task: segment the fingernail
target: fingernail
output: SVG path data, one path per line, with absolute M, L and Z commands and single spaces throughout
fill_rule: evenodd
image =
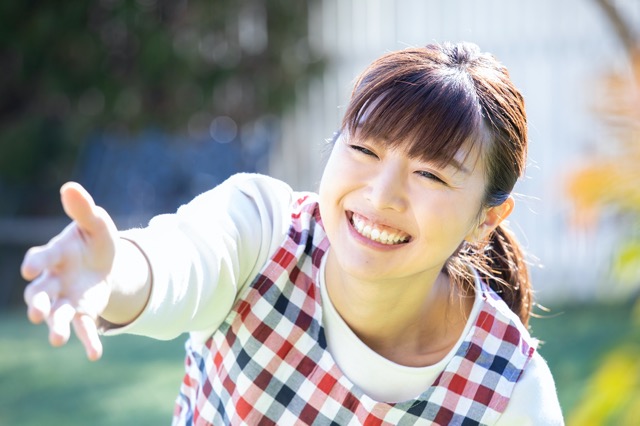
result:
M 96 361 L 100 359 L 102 354 L 101 351 L 94 349 L 88 349 L 87 352 L 87 356 L 90 361 Z
M 29 307 L 27 310 L 27 315 L 29 320 L 34 324 L 39 324 L 43 321 L 44 317 L 40 311 L 33 307 Z
M 65 342 L 64 338 L 61 335 L 54 331 L 51 331 L 49 335 L 49 340 L 51 345 L 55 347 L 57 347 L 62 346 Z

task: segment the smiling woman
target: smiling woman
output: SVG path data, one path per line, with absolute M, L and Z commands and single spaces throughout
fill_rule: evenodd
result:
M 145 228 L 118 232 L 108 216 L 77 183 L 63 186 L 61 202 L 74 222 L 48 244 L 28 251 L 21 272 L 31 283 L 24 292 L 32 322 L 47 320 L 53 345 L 66 343 L 72 323 L 90 358 L 99 359 L 102 350 L 98 330 L 106 334 L 134 333 L 167 340 L 189 331 L 184 378 L 174 413 L 174 424 L 438 424 L 555 425 L 563 422 L 552 376 L 526 327 L 531 307 L 530 285 L 519 247 L 501 225 L 514 207 L 511 191 L 525 164 L 527 140 L 523 100 L 502 65 L 470 43 L 425 46 L 392 53 L 373 63 L 359 78 L 317 193 L 295 192 L 284 183 L 262 175 L 237 175 L 181 207 L 175 214 L 158 216 Z

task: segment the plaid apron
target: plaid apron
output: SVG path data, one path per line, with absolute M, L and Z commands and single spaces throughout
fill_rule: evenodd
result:
M 233 310 L 220 327 L 203 346 L 187 342 L 186 371 L 174 413 L 173 425 L 412 425 L 416 424 L 461 425 L 493 424 L 505 409 L 515 385 L 534 352 L 535 342 L 502 300 L 488 286 L 483 289 L 483 306 L 476 322 L 455 355 L 432 385 L 416 399 L 398 403 L 378 402 L 367 396 L 342 373 L 328 351 L 322 321 L 321 297 L 318 278 L 319 267 L 329 245 L 323 229 L 315 196 L 307 194 L 295 204 L 292 214 L 292 223 L 286 239 L 253 282 L 239 298 Z

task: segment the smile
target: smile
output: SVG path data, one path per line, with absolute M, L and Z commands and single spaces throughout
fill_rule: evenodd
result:
M 403 244 L 410 240 L 410 236 L 402 231 L 375 223 L 368 220 L 366 217 L 353 213 L 351 218 L 351 222 L 355 230 L 361 235 L 373 241 L 384 244 L 389 245 Z

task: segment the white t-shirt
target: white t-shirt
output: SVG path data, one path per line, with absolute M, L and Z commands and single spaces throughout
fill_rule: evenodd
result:
M 139 317 L 129 325 L 110 330 L 106 334 L 131 333 L 162 339 L 171 339 L 189 331 L 193 343 L 204 343 L 228 315 L 240 290 L 249 284 L 282 241 L 289 227 L 291 202 L 296 196 L 289 186 L 277 180 L 261 175 L 239 174 L 180 208 L 176 214 L 156 216 L 147 228 L 125 231 L 122 235 L 134 241 L 145 253 L 150 263 L 153 285 L 149 302 Z M 399 365 L 382 357 L 366 346 L 349 328 L 332 305 L 326 291 L 323 265 L 320 277 L 324 309 L 323 316 L 329 350 L 344 374 L 372 398 L 387 402 L 406 400 L 416 396 L 429 386 L 444 368 L 475 320 L 480 306 L 478 296 L 464 332 L 456 345 L 446 357 L 435 365 L 417 368 Z M 563 421 L 553 378 L 547 365 L 537 351 L 515 387 L 510 401 L 498 424 L 503 425 L 562 425 Z

